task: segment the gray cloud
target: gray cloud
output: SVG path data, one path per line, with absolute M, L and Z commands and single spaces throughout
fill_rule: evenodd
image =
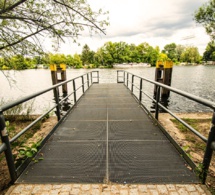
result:
M 134 36 L 139 34 L 146 33 L 156 37 L 158 36 L 162 36 L 167 37 L 179 30 L 191 27 L 195 25 L 195 23 L 193 19 L 194 11 L 198 9 L 202 4 L 203 0 L 194 0 L 190 1 L 184 0 L 180 0 L 175 2 L 170 1 L 171 10 L 165 10 L 158 15 L 156 15 L 156 11 L 152 16 L 152 18 L 149 18 L 146 22 L 143 16 L 139 18 L 138 17 L 138 21 L 134 21 L 135 25 L 131 24 L 128 24 L 128 26 L 122 26 L 119 24 L 112 28 L 108 32 L 107 38 L 108 37 L 110 38 L 115 37 Z M 128 13 L 131 14 L 133 13 Z

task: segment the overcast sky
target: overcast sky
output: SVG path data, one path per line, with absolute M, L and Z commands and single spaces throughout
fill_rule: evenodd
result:
M 209 36 L 205 33 L 205 29 L 194 21 L 194 12 L 204 3 L 208 0 L 87 0 L 93 9 L 97 9 L 101 8 L 104 10 L 109 11 L 109 20 L 110 24 L 107 28 L 106 33 L 108 35 L 94 36 L 93 37 L 87 36 L 82 36 L 79 40 L 82 46 L 78 46 L 75 44 L 67 44 L 62 47 L 59 52 L 68 54 L 81 53 L 83 45 L 87 43 L 91 50 L 95 51 L 105 43 L 109 41 L 116 42 L 123 41 L 129 43 L 133 43 L 137 45 L 143 42 L 148 42 L 152 47 L 159 46 L 161 51 L 165 45 L 172 43 L 197 46 L 201 55 L 204 52 L 205 48 L 210 40 Z M 186 39 L 191 36 L 193 38 Z

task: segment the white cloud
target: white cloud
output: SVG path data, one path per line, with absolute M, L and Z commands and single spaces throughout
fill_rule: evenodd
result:
M 187 44 L 197 46 L 202 55 L 207 44 L 210 40 L 203 27 L 197 26 L 193 18 L 194 13 L 206 0 L 179 0 L 175 1 L 169 0 L 128 0 L 87 0 L 93 9 L 97 9 L 102 8 L 102 9 L 110 12 L 109 16 L 110 20 L 110 26 L 107 27 L 107 35 L 88 37 L 86 36 L 80 37 L 79 42 L 81 46 L 71 43 L 63 44 L 59 52 L 75 54 L 75 52 L 80 53 L 84 44 L 88 44 L 91 49 L 95 50 L 106 42 L 109 41 L 115 42 L 122 41 L 129 43 L 139 44 L 143 42 L 147 42 L 153 46 L 159 46 L 161 50 L 167 44 L 174 42 L 177 44 Z M 193 36 L 194 37 L 191 39 L 184 40 L 182 39 L 189 36 Z

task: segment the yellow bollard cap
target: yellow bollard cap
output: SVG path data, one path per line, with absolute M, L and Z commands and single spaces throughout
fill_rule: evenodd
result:
M 173 62 L 171 61 L 165 61 L 164 66 L 165 70 L 167 68 L 172 68 L 173 66 Z
M 60 68 L 63 70 L 66 70 L 66 64 L 60 64 Z
M 163 65 L 163 62 L 161 61 L 157 61 L 156 64 L 156 68 L 160 68 L 160 65 Z
M 51 64 L 50 66 L 50 70 L 53 71 L 57 71 L 57 66 L 55 64 Z

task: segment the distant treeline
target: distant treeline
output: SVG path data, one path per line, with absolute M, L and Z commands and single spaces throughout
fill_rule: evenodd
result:
M 79 68 L 86 67 L 90 68 L 105 67 L 111 67 L 115 64 L 128 63 L 148 63 L 154 66 L 157 60 L 165 61 L 166 60 L 172 60 L 175 64 L 183 62 L 192 63 L 200 63 L 201 60 L 209 61 L 210 60 L 215 60 L 215 46 L 214 42 L 210 42 L 207 47 L 202 59 L 200 55 L 197 47 L 192 46 L 176 45 L 175 43 L 167 44 L 161 52 L 159 46 L 153 47 L 144 42 L 138 45 L 132 44 L 128 44 L 124 42 L 107 42 L 100 48 L 95 52 L 90 49 L 88 45 L 84 45 L 81 54 L 68 55 L 60 54 L 54 54 L 50 53 L 39 56 L 28 57 L 20 55 L 17 55 L 6 59 L 4 58 L 0 58 L 0 69 L 12 69 L 19 70 L 35 68 L 40 64 L 46 65 L 53 64 L 58 64 L 65 63 L 68 67 Z

